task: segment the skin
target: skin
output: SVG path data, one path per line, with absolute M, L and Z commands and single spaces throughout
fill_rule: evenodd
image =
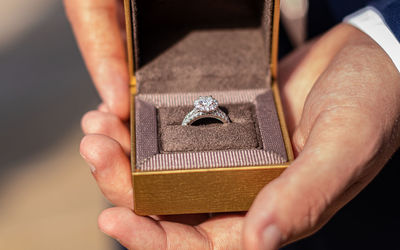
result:
M 156 217 L 142 217 L 133 213 L 132 187 L 130 177 L 130 164 L 128 156 L 130 150 L 129 131 L 125 124 L 129 109 L 127 81 L 128 77 L 120 23 L 116 14 L 121 2 L 110 0 L 64 0 L 66 8 L 88 68 L 104 102 L 98 110 L 87 113 L 82 120 L 82 127 L 86 135 L 81 142 L 80 152 L 90 166 L 94 177 L 103 193 L 116 207 L 104 210 L 99 217 L 98 223 L 101 230 L 131 249 L 277 249 L 283 245 L 307 236 L 318 230 L 341 208 L 359 193 L 379 172 L 400 144 L 400 74 L 384 51 L 367 36 L 358 30 L 345 24 L 340 24 L 315 41 L 310 42 L 283 59 L 280 64 L 280 89 L 293 145 L 297 157 L 291 166 L 280 176 L 262 189 L 247 214 L 223 214 L 210 218 L 206 215 Z
M 127 68 L 124 35 L 125 31 L 123 17 L 123 8 L 122 1 L 112 0 L 65 0 L 64 3 L 67 15 L 77 39 L 79 47 L 93 81 L 103 101 L 108 110 L 124 120 L 128 119 L 129 115 L 129 75 Z

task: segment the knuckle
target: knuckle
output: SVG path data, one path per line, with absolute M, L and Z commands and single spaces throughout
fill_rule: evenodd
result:
M 99 163 L 97 164 L 103 163 L 104 159 L 107 159 L 108 156 L 118 154 L 120 149 L 119 143 L 115 141 L 110 138 L 103 135 L 94 134 L 92 135 L 86 135 L 82 140 L 80 146 L 80 151 L 90 162 L 95 163 Z
M 112 215 L 111 210 L 105 210 L 103 211 L 102 211 L 98 218 L 98 226 L 101 230 L 107 234 L 109 234 L 113 232 L 115 227 L 117 226 L 115 222 L 116 221 L 112 219 Z
M 300 152 L 302 151 L 305 145 L 305 142 L 306 140 L 303 132 L 298 128 L 299 129 L 296 129 L 293 135 L 292 139 L 292 143 L 295 151 L 299 153 Z
M 319 223 L 321 216 L 326 209 L 330 203 L 330 201 L 328 197 L 323 191 L 319 190 L 320 191 L 317 191 L 314 197 L 310 201 L 307 213 L 307 216 L 308 228 L 315 228 Z
M 282 239 L 284 242 L 288 242 L 305 237 L 314 233 L 323 225 L 327 216 L 331 202 L 328 195 L 326 195 L 323 191 L 319 190 L 315 190 L 311 191 L 307 191 L 308 195 L 306 196 L 298 197 L 295 203 L 299 205 L 295 206 L 291 205 L 287 210 L 287 214 L 291 214 L 294 215 L 283 220 L 283 225 L 287 225 L 281 227 L 282 233 Z M 294 204 L 291 201 L 290 204 Z
M 99 116 L 99 111 L 89 111 L 82 117 L 81 124 L 82 130 L 87 134 L 91 133 L 95 133 L 99 131 L 103 126 L 103 123 Z
M 81 122 L 83 131 L 88 134 L 92 133 L 93 134 L 108 134 L 109 130 L 110 127 L 114 127 L 119 125 L 120 121 L 118 117 L 114 115 L 109 113 L 105 113 L 97 110 L 93 111 L 91 111 L 85 114 L 83 117 Z
M 324 193 L 323 191 L 319 190 L 315 190 L 313 194 L 314 195 L 310 195 L 307 201 L 307 205 L 304 211 L 303 216 L 302 222 L 301 224 L 303 228 L 301 230 L 303 235 L 309 235 L 315 232 L 322 226 L 324 222 L 323 220 L 326 213 L 331 203 L 329 196 Z

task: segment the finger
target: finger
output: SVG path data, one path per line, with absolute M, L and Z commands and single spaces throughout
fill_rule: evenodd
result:
M 302 117 L 293 139 L 293 144 L 301 154 L 282 175 L 263 189 L 257 197 L 250 210 L 245 224 L 244 235 L 245 246 L 249 249 L 276 249 L 281 245 L 313 233 L 323 225 L 333 214 L 362 190 L 382 168 L 394 149 L 387 149 L 383 142 L 383 138 L 388 138 L 387 133 L 392 130 L 388 124 L 395 124 L 396 117 L 391 110 L 399 105 L 398 98 L 399 88 L 390 88 L 389 86 L 397 82 L 398 75 L 393 74 L 391 69 L 378 69 L 370 65 L 364 55 L 372 55 L 378 61 L 385 57 L 372 45 L 364 42 L 364 46 L 358 44 L 343 49 L 313 87 L 312 91 L 307 98 Z M 385 82 L 390 91 L 379 89 Z M 343 68 L 350 69 L 346 74 L 338 74 Z M 383 107 L 389 107 L 388 112 L 382 112 Z
M 225 215 L 221 215 L 214 217 L 207 221 L 201 224 L 199 227 L 204 233 L 202 234 L 206 235 L 210 242 L 210 249 L 228 249 L 233 250 L 238 249 L 242 249 L 242 234 L 244 218 L 245 213 L 232 213 Z
M 181 223 L 188 225 L 195 226 L 200 224 L 210 218 L 209 215 L 210 214 L 184 214 L 180 215 L 167 215 L 151 216 L 153 219 L 167 221 Z
M 128 155 L 130 154 L 130 135 L 128 127 L 115 115 L 111 113 L 107 113 L 99 111 L 91 111 L 86 113 L 82 119 L 82 128 L 85 134 L 99 134 L 104 135 L 110 137 L 118 142 L 122 147 L 125 153 Z
M 80 151 L 82 156 L 91 167 L 94 176 L 101 190 L 107 199 L 115 205 L 133 208 L 133 197 L 131 179 L 130 163 L 128 158 L 119 143 L 109 137 L 102 135 L 87 135 L 81 140 Z
M 159 250 L 166 249 L 208 249 L 208 241 L 202 234 L 193 227 L 183 224 L 171 222 L 159 222 L 147 217 L 138 216 L 128 209 L 116 207 L 117 208 L 106 209 L 99 217 L 99 228 L 105 233 L 116 239 L 123 245 L 129 249 L 146 249 L 150 250 L 155 249 Z
M 105 113 L 109 112 L 109 111 L 106 104 L 102 103 L 98 106 L 98 110 L 102 112 L 107 112 Z
M 366 180 L 359 179 L 357 188 L 351 188 L 360 174 L 360 167 L 368 163 L 378 150 L 380 142 L 376 132 L 373 128 L 360 128 L 365 120 L 361 119 L 353 121 L 347 117 L 333 116 L 327 114 L 321 116 L 314 126 L 304 149 L 299 156 L 287 170 L 277 179 L 269 184 L 260 192 L 249 211 L 244 233 L 245 245 L 248 249 L 277 249 L 280 245 L 308 235 L 321 227 L 336 211 L 357 194 L 370 178 Z M 332 129 L 332 121 L 335 120 L 335 124 Z M 363 151 L 357 150 L 363 147 Z M 375 175 L 376 171 L 370 174 Z M 341 197 L 341 193 L 346 195 Z
M 241 227 L 243 219 L 243 216 L 230 216 L 215 218 L 207 222 L 202 226 L 198 227 L 194 227 L 173 222 L 163 221 L 156 221 L 148 217 L 144 217 L 136 215 L 130 209 L 116 207 L 104 211 L 99 217 L 99 228 L 105 233 L 118 240 L 122 244 L 129 249 L 187 249 L 240 249 L 240 243 L 239 245 Z
M 114 0 L 64 0 L 66 11 L 78 41 L 79 46 L 96 87 L 99 93 L 109 110 L 123 119 L 127 119 L 129 115 L 129 92 L 128 83 L 129 79 L 124 44 L 118 19 L 117 9 L 119 8 L 118 1 Z
M 342 47 L 343 43 L 347 41 L 346 37 L 351 37 L 350 35 L 354 28 L 346 25 L 341 25 L 335 27 L 322 37 L 311 41 L 287 56 L 279 63 L 279 82 L 280 92 L 282 96 L 282 102 L 285 109 L 285 113 L 288 124 L 288 128 L 291 135 L 293 134 L 295 128 L 299 123 L 306 98 L 311 89 L 321 74 L 328 66 L 331 61 Z

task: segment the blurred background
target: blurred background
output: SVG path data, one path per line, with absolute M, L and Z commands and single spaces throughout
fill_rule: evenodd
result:
M 108 205 L 97 188 L 88 168 L 79 155 L 79 145 L 82 134 L 80 128 L 80 118 L 88 110 L 96 107 L 100 102 L 83 63 L 64 13 L 61 1 L 47 0 L 28 1 L 24 0 L 1 0 L 0 5 L 0 184 L 0 249 L 112 249 L 115 243 L 97 229 L 97 217 L 101 210 Z
M 52 249 L 118 249 L 119 245 L 99 231 L 97 227 L 97 215 L 109 205 L 99 191 L 89 169 L 79 155 L 79 144 L 83 135 L 80 129 L 80 118 L 87 111 L 97 107 L 100 101 L 90 79 L 82 60 L 65 16 L 61 1 L 47 0 L 0 0 L 0 249 L 18 250 L 23 249 L 43 250 Z M 313 236 L 284 248 L 288 249 L 391 249 L 399 243 L 397 239 L 400 232 L 400 206 L 395 198 L 400 174 L 400 151 L 398 151 L 376 179 L 352 201 L 347 205 L 321 230 Z M 281 28 L 280 51 L 287 51 L 301 44 L 305 37 L 306 25 L 311 38 L 339 21 L 321 18 L 324 13 L 319 1 L 315 0 L 313 6 L 318 5 L 318 11 L 310 9 L 309 23 L 318 24 L 315 30 L 304 21 L 305 8 L 297 8 L 298 12 L 294 13 L 290 6 L 282 7 L 282 22 L 288 32 Z M 323 26 L 319 20 L 326 20 Z

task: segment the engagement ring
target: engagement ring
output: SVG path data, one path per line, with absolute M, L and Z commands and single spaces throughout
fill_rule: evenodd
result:
M 194 123 L 196 121 L 200 119 L 207 118 L 211 118 L 216 119 L 224 123 L 230 123 L 229 117 L 218 107 L 218 101 L 211 96 L 202 96 L 195 100 L 194 103 L 194 109 L 187 114 L 182 123 L 183 126 L 190 125 Z

